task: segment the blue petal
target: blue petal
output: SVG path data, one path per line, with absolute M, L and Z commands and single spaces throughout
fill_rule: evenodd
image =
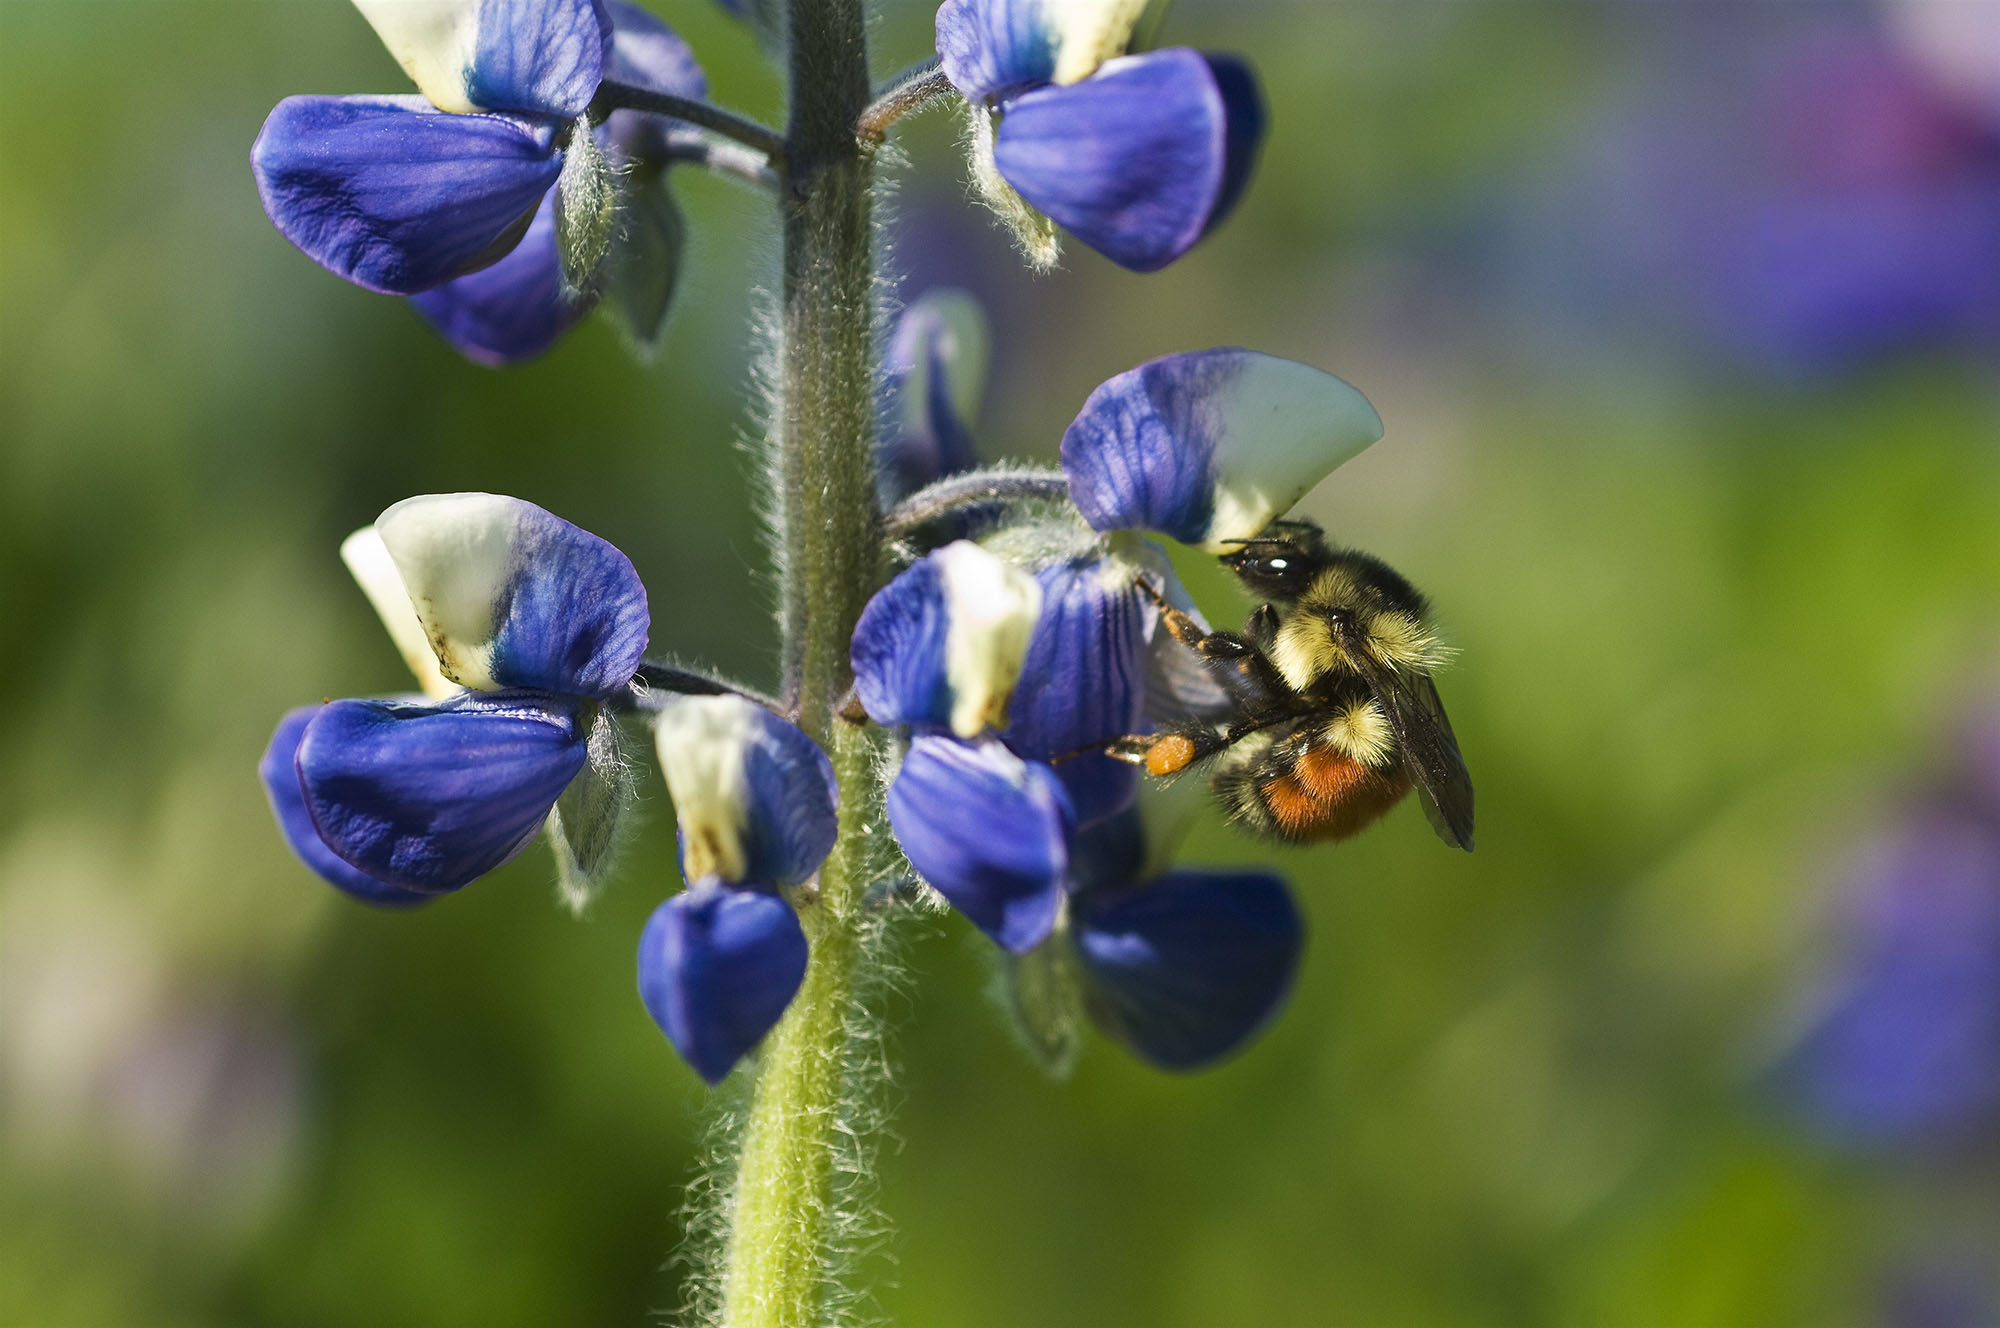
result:
M 849 652 L 858 698 L 871 719 L 886 726 L 913 724 L 946 727 L 966 739 L 1004 721 L 1039 611 L 1040 593 L 1032 578 L 968 541 L 957 541 L 931 553 L 901 574 L 869 601 L 857 624 Z
M 686 1061 L 710 1084 L 719 1083 L 733 1067 L 778 1021 L 802 982 L 808 960 L 807 941 L 792 908 L 776 894 L 734 890 L 703 881 L 659 906 L 646 924 L 639 947 L 638 986 L 648 1012 Z
M 1262 133 L 1262 111 L 1252 78 L 1239 62 L 1180 48 L 1111 60 L 1082 83 L 1036 89 L 1007 104 L 994 149 L 998 170 L 1023 197 L 1090 247 L 1129 269 L 1146 273 L 1164 267 L 1188 251 L 1221 220 L 1240 193 Z
M 1075 753 L 1139 729 L 1143 711 L 1147 664 L 1148 608 L 1128 567 L 1104 559 L 1061 562 L 1035 573 L 1044 599 L 1011 708 L 1013 722 L 1003 735 L 1009 746 L 1028 759 L 1057 762 L 1054 767 L 1070 797 L 1080 823 L 1094 822 L 1127 806 L 1137 790 L 1137 768 L 1096 753 Z
M 519 245 L 497 263 L 411 297 L 412 303 L 446 340 L 468 359 L 491 367 L 525 361 L 545 352 L 590 309 L 594 297 L 569 297 L 564 291 L 554 223 L 554 192 L 545 195 Z
M 444 114 L 417 97 L 292 97 L 280 103 L 269 116 L 252 151 L 252 164 L 265 210 L 281 234 L 323 267 L 369 290 L 414 294 L 498 260 L 517 242 L 537 203 L 558 177 L 560 162 L 550 125 L 499 115 Z
M 648 11 L 625 0 L 608 0 L 607 7 L 614 28 L 608 77 L 619 82 L 670 95 L 699 99 L 707 97 L 708 82 L 688 43 Z M 664 154 L 673 129 L 682 127 L 680 122 L 632 111 L 614 111 L 599 130 L 629 159 L 659 160 Z
M 2000 872 L 2000 830 L 1972 817 L 1934 814 L 1917 818 L 1865 862 L 1853 906 L 1855 931 L 1827 1000 L 1780 1070 L 1785 1086 L 1812 1122 L 1828 1135 L 1858 1143 L 1913 1143 L 1982 1126 L 2000 1106 Z
M 574 119 L 587 109 L 603 76 L 611 45 L 611 21 L 599 0 L 482 0 L 477 18 L 477 48 L 466 78 L 468 98 L 476 106 Z
M 1234 1051 L 1263 1025 L 1287 996 L 1303 945 L 1304 925 L 1284 883 L 1263 873 L 1227 874 L 1179 870 L 1140 886 L 1080 895 L 1073 910 L 1074 941 L 1085 974 L 1087 1007 L 1104 1030 L 1145 1061 L 1169 1070 L 1198 1069 Z
M 348 699 L 323 706 L 310 719 L 298 749 L 297 764 L 309 817 L 327 846 L 350 865 L 388 884 L 431 895 L 457 889 L 511 859 L 531 842 L 561 793 L 582 768 L 587 750 L 574 703 L 546 693 L 464 694 L 434 704 Z
M 670 699 L 660 711 L 654 729 L 659 757 L 680 825 L 685 870 L 693 877 L 715 876 L 729 884 L 797 885 L 817 871 L 838 837 L 838 789 L 829 760 L 814 741 L 793 724 L 738 696 L 692 696 Z
M 1072 497 L 1084 519 L 1096 530 L 1144 529 L 1223 552 L 1231 541 L 1253 538 L 1333 469 L 1381 437 L 1382 421 L 1361 393 L 1341 379 L 1306 365 L 1242 349 L 1226 348 L 1165 356 L 1108 380 L 1092 393 L 1062 439 L 1061 454 Z
M 1060 33 L 1050 0 L 945 0 L 936 15 L 937 48 L 945 73 L 955 87 L 971 101 L 990 103 L 1015 90 L 1048 82 L 1054 75 Z
M 897 322 L 884 362 L 892 411 L 881 449 L 883 467 L 892 479 L 892 493 L 899 496 L 948 475 L 974 468 L 978 461 L 970 426 L 982 393 L 987 364 L 989 335 L 985 317 L 976 300 L 963 290 L 928 291 L 906 309 Z
M 899 574 L 867 602 L 851 640 L 850 660 L 858 699 L 873 721 L 887 726 L 918 723 L 942 726 L 948 723 L 951 707 L 945 660 L 948 608 L 943 589 L 943 574 L 934 560 L 927 557 Z
M 1068 862 L 1067 844 L 1074 818 L 1060 782 L 1046 765 L 1024 762 L 995 740 L 964 743 L 936 733 L 917 735 L 886 798 L 890 823 L 906 855 L 924 880 L 998 944 L 1013 953 L 1024 953 L 1044 941 L 1054 927 L 1062 902 Z
M 649 626 L 646 592 L 628 558 L 606 541 L 523 500 L 485 493 L 424 495 L 392 505 L 376 523 L 447 677 L 475 689 L 531 688 L 602 698 L 628 685 L 644 653 Z
M 429 896 L 385 883 L 358 870 L 337 856 L 322 840 L 309 815 L 295 758 L 305 729 L 321 707 L 311 706 L 292 710 L 282 718 L 259 764 L 259 774 L 278 825 L 290 849 L 314 872 L 344 892 L 367 903 L 390 907 L 405 907 L 424 902 Z

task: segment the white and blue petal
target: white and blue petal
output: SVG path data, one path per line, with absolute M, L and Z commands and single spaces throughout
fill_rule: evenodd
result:
M 1029 643 L 1004 740 L 1018 753 L 1033 760 L 1050 761 L 1069 794 L 1079 822 L 1086 825 L 1120 810 L 1131 801 L 1137 785 L 1137 768 L 1085 749 L 1136 731 L 1142 719 L 1147 671 L 1147 634 L 1154 615 L 1138 588 L 1131 567 L 1113 560 L 1082 559 L 1060 562 L 1035 573 L 1043 605 Z
M 569 119 L 581 114 L 589 104 L 604 73 L 611 24 L 599 0 L 354 0 L 355 4 L 425 96 L 440 110 L 457 113 L 481 110 L 517 111 Z
M 1358 389 L 1330 374 L 1297 362 L 1242 349 L 1228 348 L 1168 355 L 1116 376 L 1096 388 L 1061 440 L 1062 463 L 1076 507 L 1093 529 L 1147 529 L 1217 552 L 1260 533 L 1330 472 L 1382 436 L 1381 418 Z
M 719 1083 L 733 1067 L 778 1021 L 802 982 L 808 959 L 807 942 L 793 909 L 777 894 L 733 889 L 712 881 L 702 881 L 656 908 L 643 931 L 638 954 L 638 989 L 649 1013 L 684 1059 L 710 1084 Z
M 691 879 L 714 877 L 731 884 L 758 882 L 777 887 L 800 884 L 818 869 L 836 839 L 838 790 L 828 758 L 801 729 L 740 696 L 676 696 L 661 707 L 655 722 L 656 743 L 663 774 L 679 820 L 684 873 Z
M 411 297 L 411 302 L 444 339 L 473 362 L 495 367 L 524 361 L 544 353 L 592 307 L 595 295 L 566 293 L 555 236 L 554 193 L 545 195 L 520 243 L 499 262 Z
M 419 893 L 435 894 L 457 889 L 508 861 L 527 846 L 586 759 L 586 742 L 573 701 L 545 693 L 463 694 L 436 703 L 343 699 L 318 708 L 305 728 L 295 757 L 305 802 L 318 835 L 339 858 L 375 879 Z
M 1225 217 L 1242 190 L 1262 136 L 1263 112 L 1254 81 L 1240 62 L 1183 48 L 1113 60 L 1084 82 L 1036 89 L 1010 102 L 999 127 L 993 156 L 999 172 L 1022 197 L 1087 245 L 1132 271 L 1153 272 L 1181 257 Z
M 891 826 L 910 863 L 927 883 L 1005 950 L 1019 954 L 1036 947 L 1051 933 L 1061 912 L 1068 869 L 1068 841 L 1075 820 L 1061 783 L 1046 765 L 1024 761 L 993 738 L 970 743 L 929 733 L 916 735 L 886 798 Z
M 1040 608 L 1041 592 L 1033 577 L 962 539 L 933 552 L 896 577 L 864 607 L 850 646 L 857 695 L 870 718 L 886 726 L 910 724 L 946 727 L 968 739 L 988 728 L 1003 726 Z
M 1281 1005 L 1290 988 L 1304 942 L 1304 923 L 1283 881 L 1269 874 L 1175 871 L 1140 886 L 1087 893 L 1073 901 L 1072 935 L 1084 977 L 1086 1007 L 1102 1029 L 1147 1062 L 1169 1070 L 1196 1070 L 1230 1053 L 1256 1033 Z
M 898 320 L 885 357 L 885 374 L 893 408 L 881 450 L 884 467 L 894 476 L 896 493 L 906 493 L 945 476 L 972 468 L 978 463 L 970 428 L 982 398 L 989 357 L 989 328 L 978 302 L 967 291 L 931 290 L 910 305 Z
M 947 0 L 938 11 L 936 23 L 937 48 L 947 77 L 969 100 L 992 104 L 1041 83 L 1075 83 L 1094 74 L 1108 60 L 1125 52 L 1148 6 L 1148 0 Z
M 608 78 L 659 93 L 694 99 L 706 98 L 709 84 L 688 43 L 650 12 L 626 0 L 607 0 L 606 7 L 614 26 Z M 612 112 L 601 129 L 628 159 L 658 159 L 665 153 L 670 136 L 682 123 L 653 115 L 621 110 Z
M 253 147 L 252 163 L 263 205 L 278 231 L 317 263 L 366 289 L 412 295 L 496 261 L 518 243 L 538 202 L 558 177 L 561 163 L 551 126 L 507 115 L 444 115 L 416 97 L 292 97 L 275 107 Z
M 308 813 L 296 761 L 300 739 L 320 707 L 310 706 L 289 711 L 281 720 L 261 760 L 258 771 L 279 828 L 292 852 L 312 871 L 347 894 L 368 903 L 388 907 L 407 907 L 425 901 L 429 896 L 383 882 L 350 865 L 333 852 L 321 838 Z
M 375 525 L 395 562 L 445 675 L 473 689 L 536 688 L 590 697 L 604 697 L 628 684 L 644 653 L 649 627 L 646 594 L 629 560 L 610 543 L 523 500 L 484 492 L 418 496 L 391 506 Z

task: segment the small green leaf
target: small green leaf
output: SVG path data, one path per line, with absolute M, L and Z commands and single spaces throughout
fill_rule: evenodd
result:
M 547 838 L 556 859 L 559 896 L 578 915 L 602 891 L 621 843 L 637 778 L 624 754 L 617 722 L 607 711 L 598 710 L 587 736 L 585 767 L 552 808 L 546 824 Z
M 1080 977 L 1065 927 L 1028 954 L 1007 959 L 1006 1002 L 1024 1046 L 1047 1073 L 1057 1079 L 1068 1077 L 1080 1049 L 1084 1024 Z
M 557 183 L 556 216 L 557 239 L 565 286 L 574 293 L 594 290 L 594 282 L 608 252 L 614 235 L 619 193 L 617 174 L 598 145 L 586 119 L 577 120 Z
M 641 352 L 651 352 L 658 343 L 680 275 L 686 225 L 661 173 L 650 180 L 636 181 L 628 189 L 620 229 L 604 267 L 602 285 L 610 315 Z

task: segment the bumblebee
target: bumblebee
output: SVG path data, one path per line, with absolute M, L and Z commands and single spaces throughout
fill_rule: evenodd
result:
M 1220 557 L 1247 590 L 1263 600 L 1240 634 L 1207 630 L 1152 591 L 1171 633 L 1199 657 L 1229 700 L 1221 717 L 1187 718 L 1157 733 L 1116 738 L 1105 751 L 1168 778 L 1213 757 L 1210 785 L 1229 815 L 1252 830 L 1295 842 L 1345 839 L 1368 826 L 1414 789 L 1428 819 L 1445 844 L 1471 851 L 1473 822 L 1472 784 L 1430 673 L 1447 654 L 1428 624 L 1428 602 L 1404 577 L 1371 555 L 1330 546 L 1316 524 L 1289 520 Z

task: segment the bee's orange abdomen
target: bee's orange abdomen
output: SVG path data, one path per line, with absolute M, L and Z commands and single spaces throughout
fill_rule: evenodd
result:
M 1194 743 L 1188 738 L 1178 734 L 1169 734 L 1152 743 L 1146 750 L 1145 765 L 1151 775 L 1162 777 L 1183 771 L 1193 760 L 1195 755 Z
M 1388 773 L 1372 768 L 1326 745 L 1316 745 L 1304 751 L 1285 773 L 1260 782 L 1257 792 L 1282 835 L 1297 840 L 1339 840 L 1357 833 L 1394 806 L 1411 788 L 1409 777 L 1400 765 Z

